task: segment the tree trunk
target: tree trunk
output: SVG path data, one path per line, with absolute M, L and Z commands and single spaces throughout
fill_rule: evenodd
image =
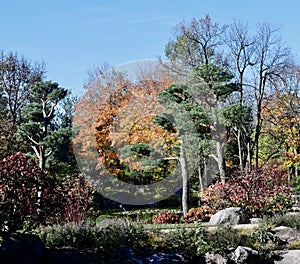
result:
M 224 165 L 224 147 L 222 143 L 223 142 L 218 141 L 216 142 L 217 156 L 217 161 L 220 177 L 220 181 L 223 183 L 225 183 L 226 179 L 226 177 Z
M 244 173 L 244 169 L 243 158 L 243 154 L 241 140 L 241 131 L 239 127 L 238 129 L 237 140 L 238 144 L 238 148 L 239 162 L 240 171 L 243 176 Z
M 187 163 L 186 156 L 182 139 L 180 139 L 180 155 L 179 159 L 181 168 L 182 182 L 182 203 L 183 215 L 185 215 L 188 211 L 188 204 L 189 196 L 188 198 L 189 188 L 189 176 Z
M 199 156 L 198 161 L 198 169 L 199 185 L 199 191 L 203 190 L 204 188 L 203 177 L 204 179 L 203 175 L 204 177 L 203 165 L 202 167 L 203 162 Z

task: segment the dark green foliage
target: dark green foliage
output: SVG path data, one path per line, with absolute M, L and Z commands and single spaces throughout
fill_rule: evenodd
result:
M 49 81 L 44 82 L 38 82 L 30 88 L 30 103 L 26 104 L 21 110 L 22 118 L 22 122 L 18 127 L 17 139 L 21 141 L 29 143 L 32 147 L 35 155 L 39 158 L 39 166 L 45 169 L 46 161 L 51 154 L 60 146 L 69 142 L 71 137 L 71 127 L 61 127 L 59 128 L 55 126 L 55 109 L 58 103 L 65 98 L 68 92 L 66 89 L 59 87 L 57 83 Z
M 237 83 L 231 81 L 234 76 L 228 71 L 224 67 L 220 67 L 216 65 L 210 64 L 203 64 L 193 69 L 192 75 L 190 77 L 190 82 L 197 83 L 204 81 L 209 88 L 210 92 L 212 92 L 216 97 L 217 101 L 226 99 L 232 93 L 239 90 L 239 87 Z
M 66 246 L 83 251 L 86 250 L 90 250 L 103 252 L 112 256 L 119 250 L 125 246 L 140 246 L 140 238 L 147 242 L 146 237 L 141 228 L 137 228 L 127 224 L 126 222 L 113 219 L 109 219 L 106 223 L 100 222 L 96 224 L 91 222 L 88 222 L 77 224 L 68 223 L 61 226 L 42 227 L 32 231 L 42 239 L 46 246 L 54 248 L 63 248 Z

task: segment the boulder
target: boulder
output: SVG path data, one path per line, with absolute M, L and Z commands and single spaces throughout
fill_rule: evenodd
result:
M 231 208 L 227 208 L 218 212 L 211 217 L 209 223 L 211 225 L 221 225 L 219 224 L 226 225 L 231 225 L 244 224 L 248 224 L 249 222 L 249 218 L 245 211 L 242 208 L 238 207 L 229 207 Z
M 286 215 L 289 216 L 296 217 L 300 217 L 300 212 L 298 211 L 295 211 L 291 212 L 287 212 Z
M 260 263 L 260 258 L 257 251 L 252 249 L 248 247 L 238 246 L 234 252 L 232 254 L 231 260 L 232 260 L 237 264 L 241 264 L 245 263 L 250 264 L 255 264 Z
M 250 218 L 249 221 L 251 224 L 258 224 L 262 222 L 264 220 L 261 218 Z
M 274 260 L 274 264 L 293 264 L 300 263 L 300 250 L 287 250 L 287 251 L 279 253 L 280 257 L 278 259 Z
M 45 252 L 45 248 L 43 242 L 36 236 L 28 234 L 9 233 L 3 232 L 0 235 L 0 263 L 4 263 L 8 264 L 11 263 L 28 264 L 41 263 Z
M 296 229 L 284 226 L 280 226 L 272 229 L 272 232 L 273 230 L 275 236 L 276 236 L 283 241 L 290 243 L 296 241 L 300 241 L 300 231 Z
M 184 254 L 180 253 L 156 253 L 146 258 L 146 263 L 153 264 L 153 263 L 157 264 L 161 264 L 178 263 L 189 263 L 185 258 Z
M 200 260 L 199 264 L 228 264 L 229 262 L 229 260 L 225 257 L 217 253 L 210 253 L 208 252 L 204 254 L 205 255 L 201 257 Z

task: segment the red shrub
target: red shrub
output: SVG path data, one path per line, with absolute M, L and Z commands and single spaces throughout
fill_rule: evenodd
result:
M 35 160 L 25 156 L 21 153 L 17 153 L 6 158 L 0 161 L 0 210 L 1 212 L 0 227 L 12 230 L 15 230 L 22 227 L 23 222 L 29 218 L 36 220 L 37 214 L 37 192 L 40 185 L 49 195 L 51 193 L 50 188 L 46 181 L 47 174 L 37 166 Z M 47 204 L 47 199 L 51 200 L 47 195 L 42 198 Z
M 292 203 L 291 190 L 288 186 L 285 172 L 276 168 L 266 168 L 263 170 L 254 170 L 245 176 L 237 175 L 224 184 L 220 183 L 216 183 L 200 193 L 202 201 L 206 204 L 217 210 L 230 206 L 238 206 L 242 207 L 255 216 L 260 216 L 265 214 L 270 215 L 277 213 L 283 213 Z
M 189 222 L 198 221 L 208 221 L 212 215 L 216 213 L 216 210 L 213 209 L 207 205 L 203 205 L 203 206 L 196 208 L 191 208 L 184 217 L 185 220 Z
M 79 223 L 83 220 L 85 220 L 92 208 L 93 202 L 93 195 L 94 191 L 88 184 L 83 176 L 79 175 L 74 175 L 73 177 L 67 176 L 56 183 L 56 193 L 54 197 L 57 202 L 56 212 L 55 219 L 65 222 L 70 222 Z
M 178 223 L 179 221 L 179 216 L 175 214 L 168 212 L 161 212 L 154 216 L 152 220 L 153 224 L 169 224 Z

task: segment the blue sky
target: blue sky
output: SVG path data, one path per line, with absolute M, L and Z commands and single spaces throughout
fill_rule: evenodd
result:
M 0 20 L 1 27 L 0 42 L 0 49 L 17 52 L 32 61 L 44 61 L 47 69 L 47 79 L 58 82 L 62 86 L 72 90 L 75 94 L 79 94 L 83 91 L 82 87 L 88 76 L 87 71 L 94 66 L 106 62 L 114 66 L 141 59 L 154 59 L 164 53 L 164 46 L 171 37 L 174 26 L 184 20 L 188 22 L 193 18 L 202 18 L 208 13 L 215 22 L 231 24 L 236 19 L 247 23 L 254 28 L 258 22 L 268 22 L 272 25 L 279 28 L 283 39 L 300 60 L 300 0 L 277 1 L 263 0 L 242 1 L 232 0 L 147 0 L 43 0 L 10 0 L 0 4 L 1 11 Z

